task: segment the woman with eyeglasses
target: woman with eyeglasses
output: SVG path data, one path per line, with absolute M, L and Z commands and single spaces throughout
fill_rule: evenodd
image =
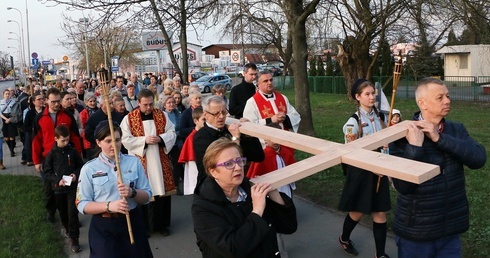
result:
M 32 155 L 32 141 L 34 126 L 35 117 L 43 111 L 45 104 L 45 97 L 41 93 L 37 92 L 29 99 L 29 109 L 25 115 L 24 122 L 25 141 L 26 155 L 26 166 L 33 166 Z
M 192 207 L 192 214 L 197 242 L 203 257 L 279 257 L 276 233 L 291 234 L 295 232 L 297 227 L 296 210 L 292 201 L 287 195 L 280 193 L 276 190 L 271 190 L 271 184 L 257 184 L 252 186 L 249 181 L 244 175 L 244 167 L 246 163 L 246 158 L 242 156 L 241 148 L 231 140 L 224 138 L 220 138 L 211 144 L 204 155 L 203 162 L 206 169 L 207 177 L 201 185 L 195 192 L 195 196 Z

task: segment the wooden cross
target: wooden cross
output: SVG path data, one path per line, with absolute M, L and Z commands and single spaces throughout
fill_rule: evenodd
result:
M 252 136 L 266 140 L 271 140 L 276 143 L 316 155 L 311 157 L 274 171 L 252 179 L 251 182 L 256 183 L 271 183 L 273 190 L 280 187 L 299 180 L 336 165 L 343 163 L 374 172 L 378 174 L 400 179 L 418 184 L 422 183 L 434 177 L 440 173 L 439 166 L 406 159 L 373 151 L 373 150 L 397 140 L 406 136 L 408 130 L 406 126 L 414 121 L 404 121 L 394 126 L 391 126 L 375 133 L 361 138 L 346 144 L 342 144 L 329 141 L 288 131 L 265 126 L 249 122 L 241 123 L 240 129 L 240 133 Z M 227 118 L 226 124 L 239 122 L 239 120 L 232 118 Z

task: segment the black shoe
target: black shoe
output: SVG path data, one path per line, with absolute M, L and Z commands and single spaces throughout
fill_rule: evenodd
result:
M 15 157 L 15 152 L 11 151 L 11 157 Z
M 26 165 L 27 163 L 27 161 L 23 160 L 21 162 L 22 165 Z
M 391 258 L 387 255 L 386 254 L 379 256 L 375 255 L 375 258 Z
M 81 249 L 78 238 L 71 238 L 70 241 L 71 249 L 73 253 L 77 253 L 81 251 Z
M 356 256 L 358 255 L 358 252 L 354 246 L 353 242 L 350 240 L 346 241 L 342 241 L 341 237 L 339 237 L 339 243 L 343 249 L 344 251 L 347 255 Z
M 164 236 L 169 236 L 170 234 L 169 230 L 167 230 L 169 229 L 165 227 L 165 229 L 164 227 L 161 231 L 161 234 Z
M 51 223 L 55 223 L 56 219 L 55 221 L 55 214 L 48 213 L 46 216 L 47 221 Z

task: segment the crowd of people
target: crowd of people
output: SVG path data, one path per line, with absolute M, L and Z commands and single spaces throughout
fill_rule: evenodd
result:
M 255 64 L 246 64 L 243 81 L 232 89 L 227 100 L 225 88 L 220 85 L 214 86 L 211 96 L 203 97 L 198 87 L 182 83 L 180 76 L 146 75 L 141 82 L 135 73 L 126 78 L 118 76 L 106 83 L 99 83 L 97 79 L 72 81 L 64 80 L 44 86 L 33 83 L 22 88 L 17 92 L 12 88 L 6 89 L 0 102 L 1 134 L 0 142 L 5 141 L 13 158 L 16 139 L 19 134 L 23 145 L 21 164 L 35 167 L 43 179 L 48 221 L 55 222 L 57 212 L 73 252 L 80 252 L 78 214 L 92 214 L 88 240 L 92 257 L 153 257 L 147 239 L 153 234 L 171 235 L 172 194 L 195 195 L 191 209 L 197 243 L 204 257 L 288 257 L 282 234 L 293 234 L 297 228 L 296 210 L 293 200 L 294 183 L 272 190 L 269 184 L 251 185 L 249 179 L 281 168 L 296 162 L 293 149 L 240 133 L 241 122 L 251 122 L 297 133 L 302 118 L 286 96 L 275 90 L 272 75 L 267 71 L 259 72 Z M 414 117 L 415 122 L 410 124 L 407 137 L 379 149 L 380 152 L 440 165 L 444 172 L 419 186 L 351 166 L 343 166 L 346 177 L 339 204 L 339 210 L 347 212 L 338 242 L 347 255 L 359 255 L 350 235 L 363 215 L 372 215 L 376 258 L 389 257 L 385 252 L 387 228 L 386 212 L 391 210 L 389 182 L 399 191 L 393 229 L 397 233 L 398 257 L 461 257 L 459 235 L 468 229 L 468 206 L 465 189 L 463 164 L 474 169 L 482 167 L 487 159 L 484 148 L 470 137 L 463 125 L 444 119 L 451 109 L 447 87 L 437 79 L 422 79 L 416 90 L 416 101 L 420 110 Z M 394 109 L 392 121 L 376 109 L 374 85 L 360 78 L 351 88 L 351 96 L 357 104 L 356 111 L 342 128 L 347 143 L 401 122 L 401 111 Z M 130 244 L 125 214 L 129 214 L 136 245 Z M 229 115 L 241 121 L 227 125 L 225 121 Z M 5 169 L 2 150 L 0 152 L 0 169 Z

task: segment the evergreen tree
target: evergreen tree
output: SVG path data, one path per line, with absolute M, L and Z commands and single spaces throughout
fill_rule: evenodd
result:
M 317 76 L 317 68 L 316 59 L 313 55 L 310 59 L 310 63 L 309 76 Z
M 451 29 L 448 34 L 448 39 L 446 44 L 444 45 L 449 46 L 458 45 L 459 43 L 459 41 L 453 29 L 451 27 Z
M 330 51 L 326 53 L 326 76 L 333 76 L 334 74 L 334 70 L 332 58 Z
M 318 56 L 318 61 L 317 65 L 318 69 L 317 70 L 317 75 L 320 76 L 325 76 L 325 70 L 324 63 L 322 59 L 322 56 Z
M 414 77 L 415 80 L 420 78 L 439 75 L 439 56 L 434 55 L 434 48 L 427 45 L 427 44 L 423 44 L 417 47 L 412 56 L 408 57 L 406 63 L 408 70 L 407 72 L 411 73 Z

